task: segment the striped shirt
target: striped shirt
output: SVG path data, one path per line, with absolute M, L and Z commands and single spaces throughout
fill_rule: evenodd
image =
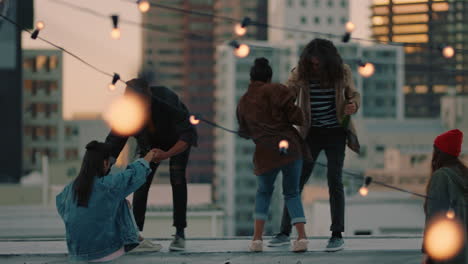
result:
M 320 81 L 316 80 L 312 80 L 310 83 L 310 93 L 311 115 L 311 127 L 329 128 L 333 128 L 340 127 L 337 117 L 336 109 L 335 94 L 335 89 L 328 89 L 320 87 Z

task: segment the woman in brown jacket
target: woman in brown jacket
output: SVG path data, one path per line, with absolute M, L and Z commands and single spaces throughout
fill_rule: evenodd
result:
M 355 89 L 350 68 L 344 64 L 336 48 L 331 41 L 320 39 L 315 39 L 306 45 L 301 55 L 298 66 L 292 73 L 287 84 L 290 89 L 295 90 L 298 96 L 298 103 L 305 115 L 304 125 L 298 127 L 301 135 L 306 141 L 314 161 L 323 149 L 328 160 L 327 177 L 329 189 L 331 216 L 332 223 L 330 229 L 332 233 L 326 251 L 337 251 L 343 249 L 344 241 L 341 234 L 344 230 L 344 220 L 345 204 L 344 189 L 342 181 L 342 171 L 344 160 L 346 143 L 354 151 L 359 152 L 359 146 L 352 122 L 349 121 L 349 115 L 356 113 L 360 104 L 360 95 Z M 284 209 L 281 231 L 268 245 L 273 246 L 279 246 L 288 241 L 291 230 L 288 211 Z M 312 172 L 314 163 L 304 162 L 300 183 L 301 192 Z
M 276 177 L 279 172 L 283 172 L 283 193 L 286 207 L 291 217 L 291 224 L 297 228 L 298 238 L 293 243 L 293 252 L 299 252 L 306 251 L 308 243 L 304 225 L 306 221 L 299 191 L 299 181 L 303 160 L 302 139 L 293 125 L 301 125 L 303 121 L 303 115 L 301 109 L 294 104 L 296 98 L 294 92 L 283 85 L 271 83 L 272 70 L 267 59 L 263 58 L 257 58 L 250 72 L 251 81 L 247 92 L 241 97 L 237 110 L 237 114 L 239 125 L 239 133 L 242 137 L 253 139 L 256 145 L 254 157 L 255 174 L 257 175 L 258 183 L 255 205 L 255 223 L 253 240 L 249 250 L 257 252 L 263 250 L 262 238 L 265 221 L 268 217 L 268 211 Z M 279 143 L 284 140 L 288 142 L 289 146 L 287 153 L 281 153 L 278 147 Z

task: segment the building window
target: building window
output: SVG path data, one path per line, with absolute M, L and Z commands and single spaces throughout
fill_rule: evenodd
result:
M 288 0 L 287 3 L 288 7 L 293 7 L 293 0 Z
M 302 25 L 307 24 L 307 18 L 304 16 L 302 16 L 300 20 L 301 24 L 304 24 Z
M 341 24 L 344 25 L 347 23 L 347 19 L 345 17 L 341 17 Z
M 55 55 L 49 57 L 49 70 L 53 70 L 57 69 L 58 65 L 58 57 Z
M 328 5 L 327 3 L 328 7 L 333 7 L 334 5 L 333 0 L 328 0 Z
M 322 0 L 315 0 L 315 7 L 318 7 L 316 8 L 320 7 L 321 1 Z
M 36 63 L 35 67 L 36 71 L 40 71 L 44 69 L 47 65 L 48 57 L 43 55 L 38 55 L 36 58 L 35 63 Z
M 341 0 L 341 6 L 342 8 L 346 8 L 347 6 L 347 0 Z
M 305 0 L 301 0 L 301 5 L 302 7 L 306 7 L 307 5 L 307 1 Z
M 315 24 L 318 25 L 320 24 L 320 17 L 316 16 L 314 19 Z
M 377 145 L 376 147 L 375 145 L 375 150 L 376 152 L 380 152 L 380 153 L 385 151 L 385 146 L 383 145 Z
M 333 17 L 328 17 L 328 24 L 331 25 L 333 24 Z

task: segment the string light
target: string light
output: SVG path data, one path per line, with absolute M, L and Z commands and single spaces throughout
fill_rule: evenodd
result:
M 116 90 L 116 86 L 115 86 L 118 80 L 120 80 L 120 75 L 116 73 L 114 73 L 112 80 L 112 81 L 109 85 L 108 87 L 110 91 L 112 91 Z
M 425 250 L 430 257 L 435 260 L 440 261 L 451 259 L 459 253 L 464 244 L 464 229 L 461 223 L 454 219 L 448 219 L 443 216 L 436 216 L 428 223 L 424 239 L 424 244 Z
M 364 197 L 368 195 L 369 192 L 368 187 L 371 183 L 372 182 L 372 178 L 370 177 L 365 177 L 365 180 L 363 185 L 359 190 L 360 195 Z
M 120 39 L 121 35 L 121 33 L 119 27 L 118 28 L 119 16 L 117 15 L 113 15 L 111 16 L 113 27 L 113 28 L 111 32 L 111 37 L 114 39 Z
M 286 140 L 281 140 L 278 145 L 279 149 L 281 155 L 286 155 L 288 152 L 289 146 L 289 142 Z
M 455 212 L 454 210 L 450 208 L 446 213 L 446 217 L 449 219 L 453 220 L 455 217 Z
M 236 23 L 238 24 L 235 24 L 234 29 L 235 34 L 239 36 L 244 36 L 247 32 L 247 28 L 243 27 L 242 26 L 240 23 Z
M 45 23 L 43 21 L 39 21 L 36 23 L 36 27 L 32 34 L 31 33 L 31 38 L 33 39 L 37 39 L 38 36 L 40 31 L 45 28 Z
M 130 92 L 114 100 L 104 115 L 104 119 L 111 128 L 113 132 L 121 136 L 131 136 L 137 133 L 144 125 L 147 119 L 148 115 L 147 104 L 144 99 L 140 96 L 139 96 L 134 93 Z
M 442 49 L 442 53 L 445 58 L 451 58 L 455 55 L 455 51 L 453 47 L 446 45 L 448 46 L 443 46 Z
M 235 40 L 234 40 L 230 42 L 229 45 L 234 48 L 234 55 L 240 58 L 244 58 L 248 56 L 250 52 L 250 49 L 248 45 L 244 44 L 240 44 Z
M 149 10 L 151 6 L 149 2 L 146 0 L 138 0 L 137 2 L 139 10 L 143 13 L 145 13 Z
M 364 77 L 367 78 L 371 77 L 375 72 L 375 68 L 374 64 L 373 64 L 369 62 L 365 62 L 359 61 L 358 64 L 359 65 L 358 70 L 359 74 Z
M 342 38 L 342 42 L 347 43 L 351 38 L 351 34 L 354 30 L 355 28 L 355 24 L 349 21 L 350 22 L 347 22 L 345 26 L 346 30 L 346 32 L 343 36 Z
M 200 121 L 197 117 L 198 116 L 192 115 L 191 115 L 189 119 L 190 119 L 190 123 L 193 125 L 197 125 L 201 122 Z

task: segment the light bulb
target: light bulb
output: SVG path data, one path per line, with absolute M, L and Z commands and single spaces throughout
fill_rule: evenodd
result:
M 447 260 L 452 258 L 457 255 L 462 248 L 464 244 L 464 236 L 465 232 L 463 226 L 456 220 L 448 219 L 442 216 L 437 216 L 428 223 L 424 238 L 425 249 L 428 255 L 433 259 L 439 261 Z
M 36 28 L 39 30 L 41 30 L 45 28 L 45 25 L 43 21 L 38 21 L 36 24 Z
M 151 6 L 149 2 L 145 0 L 141 0 L 140 2 L 139 0 L 138 6 L 139 10 L 143 13 L 145 13 L 149 10 Z
M 115 85 L 111 83 L 110 85 L 109 83 L 108 89 L 111 91 L 115 91 L 116 90 L 116 86 Z
M 349 21 L 348 23 L 347 21 L 345 28 L 346 26 L 346 32 L 350 33 L 354 31 L 355 29 L 355 24 Z
M 368 62 L 358 68 L 358 70 L 359 74 L 364 77 L 366 78 L 370 77 L 374 74 L 375 70 L 375 68 L 374 64 Z
M 454 219 L 455 217 L 455 213 L 453 209 L 449 209 L 446 214 L 446 217 L 449 219 Z
M 279 143 L 279 148 L 282 149 L 286 149 L 286 151 L 289 147 L 289 142 L 286 140 L 281 140 Z
M 113 28 L 111 32 L 111 37 L 114 39 L 120 39 L 121 35 L 120 29 L 118 28 Z
M 193 125 L 198 125 L 200 122 L 199 118 L 198 120 L 194 115 L 191 115 L 189 119 L 190 119 L 190 123 Z
M 242 25 L 240 23 L 236 23 L 238 24 L 235 24 L 234 28 L 235 34 L 239 36 L 243 36 L 247 33 L 247 29 L 246 27 L 242 27 Z
M 368 195 L 369 191 L 367 187 L 366 186 L 362 186 L 359 190 L 360 195 L 364 197 Z
M 455 51 L 453 47 L 449 46 L 445 46 L 442 51 L 444 57 L 447 58 L 451 58 L 455 55 Z
M 239 47 L 234 50 L 234 54 L 238 57 L 240 58 L 244 58 L 248 56 L 250 52 L 250 49 L 248 45 L 244 44 L 240 44 Z
M 115 133 L 121 136 L 129 136 L 133 135 L 141 130 L 145 123 L 147 119 L 148 115 L 148 106 L 146 102 L 142 97 L 137 95 L 133 93 L 127 93 L 113 101 L 108 109 L 104 115 L 104 119 L 111 128 Z

